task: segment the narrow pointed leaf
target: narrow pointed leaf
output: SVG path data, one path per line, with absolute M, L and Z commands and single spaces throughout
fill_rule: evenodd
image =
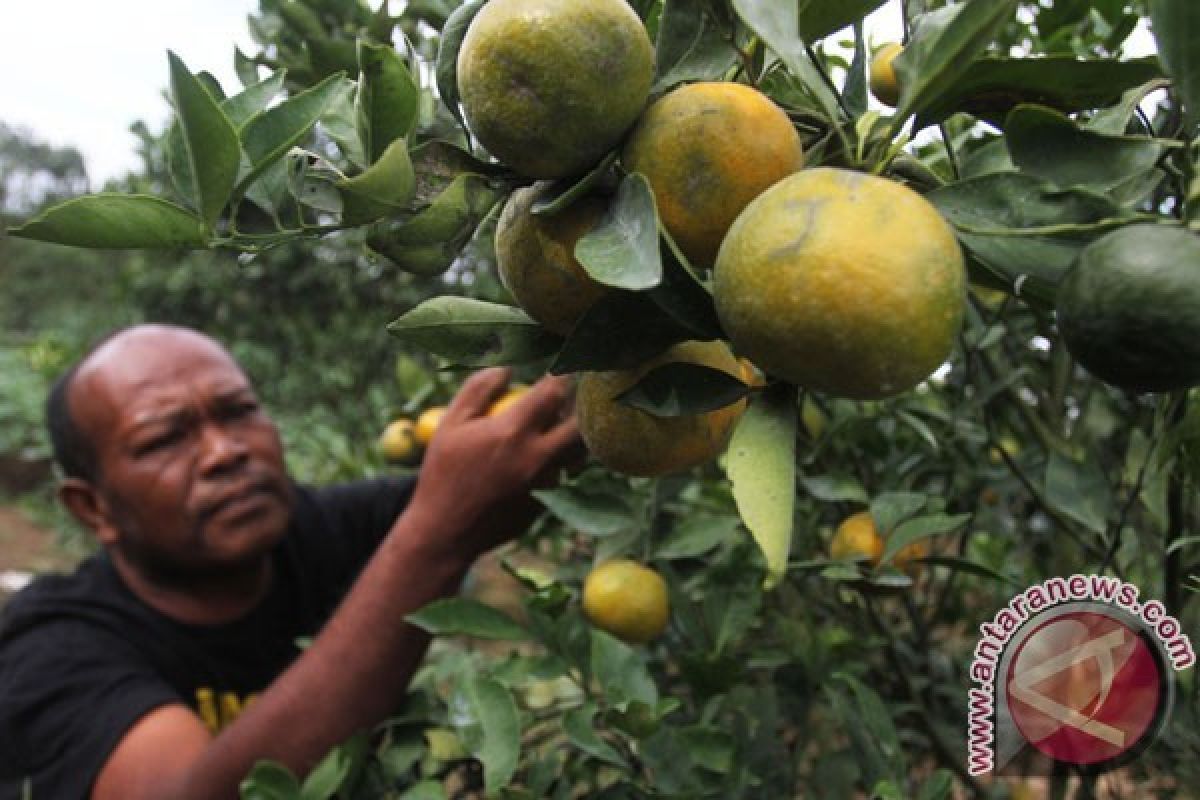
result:
M 497 640 L 522 640 L 530 637 L 526 629 L 502 611 L 468 598 L 457 597 L 437 600 L 410 614 L 405 619 L 430 634 L 441 636 L 458 635 Z
M 609 210 L 595 228 L 580 238 L 575 247 L 575 255 L 588 274 L 600 283 L 617 288 L 640 290 L 657 286 L 662 278 L 662 265 L 659 247 L 658 225 L 653 194 L 647 180 L 639 173 L 632 173 L 623 180 Z
M 563 730 L 572 744 L 585 753 L 597 759 L 621 768 L 627 768 L 627 764 L 616 749 L 597 734 L 593 721 L 596 711 L 595 703 L 588 703 L 567 713 L 563 718 Z
M 884 551 L 881 557 L 881 563 L 889 563 L 900 550 L 916 541 L 933 536 L 951 532 L 959 528 L 970 519 L 970 514 L 949 515 L 941 514 L 932 514 L 911 519 L 900 523 L 886 538 Z
M 1181 101 L 1188 120 L 1191 136 L 1195 136 L 1200 125 L 1200 4 L 1192 0 L 1148 0 L 1152 27 L 1158 46 L 1159 55 L 1167 72 L 1172 80 L 1175 92 Z
M 520 753 L 521 724 L 516 704 L 509 690 L 496 681 L 484 675 L 471 675 L 465 677 L 452 699 L 450 710 L 451 718 L 465 747 L 483 763 L 485 789 L 490 796 L 508 784 L 515 773 Z
M 451 14 L 442 28 L 435 68 L 438 92 L 443 102 L 465 129 L 465 123 L 459 105 L 460 97 L 457 82 L 457 62 L 463 39 L 472 20 L 482 7 L 486 0 L 471 0 L 461 5 Z
M 804 39 L 811 42 L 825 37 L 862 20 L 867 15 L 884 4 L 887 0 L 813 0 L 806 4 L 802 3 L 799 15 L 799 32 Z
M 377 162 L 396 140 L 408 137 L 416 124 L 419 90 L 405 62 L 392 47 L 360 41 L 357 48 L 360 74 L 355 104 L 359 135 L 370 164 Z
M 272 100 L 282 91 L 286 75 L 286 70 L 279 70 L 269 77 L 248 87 L 238 94 L 221 101 L 220 107 L 235 128 L 241 126 L 253 116 L 265 110 Z
M 150 196 L 103 193 L 77 198 L 52 207 L 25 224 L 9 230 L 11 236 L 60 244 L 97 249 L 144 248 L 148 249 L 201 248 L 207 245 L 208 230 L 203 220 L 187 210 L 159 198 Z
M 344 76 L 336 73 L 313 87 L 268 110 L 254 116 L 242 127 L 240 134 L 243 145 L 252 166 L 250 173 L 241 179 L 241 185 L 245 186 L 307 136 L 335 95 L 343 89 Z
M 539 185 L 538 195 L 531 205 L 531 212 L 536 215 L 554 215 L 565 209 L 578 199 L 590 193 L 592 189 L 603 182 L 608 176 L 617 158 L 617 152 L 613 151 L 580 179 L 575 177 L 545 182 Z
M 442 296 L 428 300 L 390 324 L 387 331 L 401 340 L 414 344 L 454 363 L 469 366 L 524 363 L 542 358 L 553 352 L 558 342 L 520 309 L 463 297 Z
M 1100 108 L 1117 102 L 1125 91 L 1162 77 L 1157 59 L 1150 58 L 1127 61 L 1103 60 L 1081 60 L 1072 56 L 1056 55 L 1033 58 L 1019 58 L 988 55 L 971 62 L 942 95 L 934 97 L 921 113 L 923 119 L 931 123 L 938 122 L 957 112 L 964 112 L 999 125 L 1014 107 L 1022 103 L 1037 103 L 1066 113 Z M 1122 129 L 1108 132 L 1121 134 Z
M 639 382 L 615 398 L 620 402 L 659 417 L 673 417 L 699 414 L 723 408 L 745 397 L 753 390 L 739 379 L 722 370 L 696 364 L 679 362 L 662 365 L 650 371 Z
M 938 566 L 943 566 L 955 571 L 972 574 L 1005 584 L 1017 587 L 1018 582 L 1007 576 L 985 565 L 963 558 L 951 556 L 930 555 L 917 560 L 923 563 Z
M 829 121 L 836 121 L 842 116 L 837 98 L 811 60 L 800 37 L 798 3 L 775 0 L 733 0 L 734 9 L 743 22 L 773 50 L 791 73 L 801 81 L 806 89 L 817 101 Z
M 762 551 L 767 564 L 766 589 L 776 586 L 786 571 L 792 535 L 796 488 L 795 451 L 797 406 L 795 388 L 781 384 L 767 390 L 752 402 L 736 427 L 726 455 L 726 469 L 733 486 L 733 493 L 739 513 Z
M 946 7 L 922 16 L 911 41 L 893 63 L 901 90 L 894 126 L 901 126 L 910 116 L 919 115 L 952 87 L 970 66 L 974 58 L 991 43 L 1002 26 L 1014 16 L 1018 0 L 969 0 L 964 3 Z M 917 127 L 922 127 L 925 121 L 921 118 Z
M 173 52 L 169 52 L 171 95 L 178 119 L 195 193 L 193 199 L 202 219 L 211 227 L 219 217 L 229 198 L 237 176 L 241 152 L 236 130 L 219 106 L 218 101 Z

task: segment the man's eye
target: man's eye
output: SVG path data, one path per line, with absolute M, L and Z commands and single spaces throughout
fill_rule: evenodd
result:
M 138 448 L 138 454 L 148 454 L 168 448 L 180 439 L 180 433 L 177 431 L 169 431 L 156 435 L 145 441 Z

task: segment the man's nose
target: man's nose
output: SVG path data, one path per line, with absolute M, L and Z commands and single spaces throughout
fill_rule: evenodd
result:
M 207 475 L 216 475 L 239 468 L 244 465 L 248 458 L 248 449 L 245 442 L 239 437 L 219 424 L 208 424 L 203 427 L 200 444 L 201 448 L 200 463 L 202 472 Z

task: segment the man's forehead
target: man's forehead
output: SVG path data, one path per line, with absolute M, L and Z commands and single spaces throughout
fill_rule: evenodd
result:
M 95 402 L 114 401 L 126 408 L 158 397 L 185 390 L 192 379 L 203 377 L 212 384 L 211 388 L 222 393 L 249 387 L 247 379 L 231 356 L 214 340 L 195 331 L 163 326 L 144 326 L 120 333 L 94 351 L 80 366 L 72 383 L 71 406 L 86 415 Z

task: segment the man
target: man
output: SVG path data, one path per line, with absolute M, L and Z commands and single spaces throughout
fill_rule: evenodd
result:
M 529 492 L 578 455 L 578 434 L 565 381 L 545 378 L 506 413 L 489 418 L 486 410 L 507 384 L 506 370 L 486 370 L 471 376 L 448 409 L 416 482 L 384 481 L 318 492 L 293 485 L 286 474 L 279 435 L 237 364 L 216 342 L 192 330 L 140 325 L 106 339 L 63 379 L 48 404 L 54 449 L 66 476 L 58 492 L 63 503 L 94 535 L 103 550 L 70 577 L 45 578 L 11 601 L 0 624 L 0 799 L 9 800 L 31 786 L 33 798 L 236 798 L 239 782 L 259 759 L 273 759 L 302 774 L 340 741 L 383 720 L 397 707 L 428 644 L 427 636 L 404 621 L 406 614 L 455 591 L 475 557 L 524 530 L 537 510 Z M 294 640 L 315 633 L 314 644 L 299 654 Z

